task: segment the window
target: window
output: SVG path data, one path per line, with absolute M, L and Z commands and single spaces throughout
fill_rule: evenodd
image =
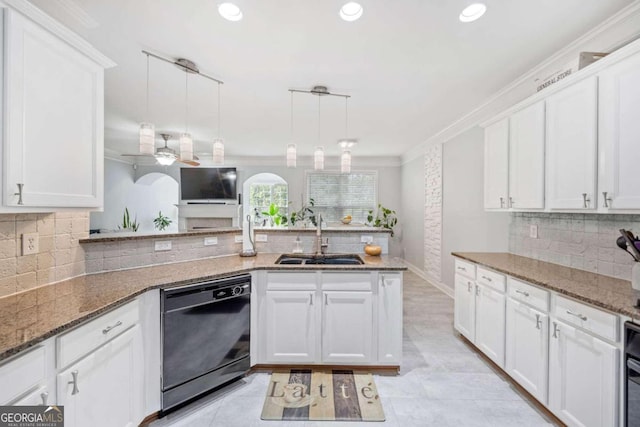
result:
M 307 196 L 315 200 L 315 206 L 314 210 L 322 214 L 324 219 L 328 221 L 338 221 L 346 215 L 351 215 L 354 222 L 365 223 L 368 211 L 375 208 L 377 201 L 377 175 L 375 171 L 356 172 L 349 174 L 342 174 L 338 172 L 312 172 L 307 172 Z
M 267 183 L 255 183 L 250 185 L 250 197 L 249 204 L 252 210 L 255 208 L 261 213 L 269 210 L 269 207 L 272 203 L 279 207 L 282 214 L 286 214 L 288 210 L 288 184 L 276 183 L 271 184 Z

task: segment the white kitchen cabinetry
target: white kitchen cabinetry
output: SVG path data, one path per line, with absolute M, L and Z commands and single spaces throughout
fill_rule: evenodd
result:
M 617 425 L 618 379 L 619 372 L 617 368 L 618 352 L 617 348 L 590 334 L 582 331 L 552 317 L 549 357 L 549 407 L 555 415 L 570 426 L 605 427 Z
M 370 363 L 373 359 L 373 342 L 372 292 L 364 292 L 324 291 L 323 296 L 324 302 L 323 311 L 322 362 L 341 363 Z
M 115 64 L 97 52 L 84 41 L 28 3 L 9 1 L 10 7 L 4 9 L 4 47 L 2 59 L 4 63 L 4 100 L 3 123 L 5 129 L 3 147 L 3 205 L 9 207 L 36 208 L 101 207 L 103 202 L 103 159 L 104 99 L 103 69 Z
M 599 75 L 599 195 L 602 196 L 599 206 L 602 210 L 611 211 L 640 210 L 640 179 L 638 173 L 640 162 L 640 54 L 636 54 L 603 70 Z
M 0 405 L 42 405 L 55 402 L 55 346 L 54 341 L 50 339 L 32 348 L 14 356 L 0 364 L 0 401 Z
M 499 366 L 504 368 L 505 346 L 505 320 L 506 298 L 504 294 L 497 291 L 488 286 L 477 283 L 476 288 L 475 312 L 476 316 L 475 329 L 475 345 Z
M 266 320 L 264 331 L 264 341 L 266 345 L 266 361 L 270 363 L 287 362 L 295 362 L 302 363 L 315 361 L 317 357 L 316 344 L 316 321 L 317 317 L 316 302 L 317 298 L 314 291 L 293 291 L 267 291 L 265 300 Z
M 378 274 L 378 359 L 381 363 L 394 364 L 400 364 L 402 353 L 402 323 L 403 319 L 402 286 L 402 273 L 384 273 L 382 272 Z
M 485 129 L 484 154 L 484 209 L 504 209 L 508 208 L 509 185 L 508 186 L 509 168 L 509 119 L 506 118 L 489 126 Z
M 548 344 L 549 316 L 546 314 L 517 301 L 512 298 L 508 298 L 506 316 L 506 356 L 505 371 L 515 380 L 543 404 L 547 404 L 548 364 Z
M 140 343 L 140 327 L 136 325 L 115 338 L 58 374 L 58 404 L 65 406 L 65 425 L 70 427 L 77 426 L 135 426 L 145 417 L 141 411 L 143 382 Z
M 471 342 L 475 342 L 475 300 L 476 286 L 474 281 L 460 274 L 455 274 L 455 293 L 454 324 L 456 330 L 457 330 Z
M 509 146 L 509 207 L 516 209 L 544 209 L 544 185 L 545 181 L 544 172 L 545 132 L 545 101 L 540 101 L 515 113 L 510 117 Z
M 547 207 L 551 209 L 592 210 L 596 208 L 597 195 L 596 190 L 597 126 L 597 77 L 593 76 L 572 85 L 546 98 L 547 162 Z

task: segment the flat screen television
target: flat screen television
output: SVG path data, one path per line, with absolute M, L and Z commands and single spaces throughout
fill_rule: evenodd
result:
M 180 173 L 180 178 L 181 200 L 188 201 L 188 200 L 201 201 L 205 200 L 214 201 L 226 201 L 237 200 L 237 177 L 236 168 L 181 168 Z

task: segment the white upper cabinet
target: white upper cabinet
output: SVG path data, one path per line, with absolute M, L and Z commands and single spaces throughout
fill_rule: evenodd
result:
M 509 207 L 516 209 L 544 209 L 544 170 L 545 136 L 545 101 L 540 101 L 514 114 L 510 117 L 509 146 Z
M 34 8 L 35 19 L 29 18 L 19 11 L 9 8 L 3 10 L 5 17 L 3 62 L 5 73 L 3 124 L 5 129 L 3 147 L 3 205 L 9 207 L 45 208 L 83 207 L 96 208 L 103 205 L 103 191 L 104 67 L 114 65 L 95 51 L 91 58 L 86 52 L 93 49 L 84 41 Z M 54 29 L 50 30 L 45 26 L 48 22 Z
M 503 209 L 508 208 L 508 196 L 509 190 L 508 186 L 509 164 L 509 120 L 506 118 L 485 128 L 484 165 L 484 205 L 485 209 Z
M 547 159 L 547 207 L 551 209 L 580 210 L 594 210 L 596 205 L 597 110 L 597 77 L 594 76 L 583 80 L 552 95 L 546 99 Z
M 640 177 L 637 172 L 640 164 L 640 54 L 636 54 L 607 68 L 599 76 L 599 147 L 600 152 L 599 175 L 600 208 L 606 210 L 640 210 Z

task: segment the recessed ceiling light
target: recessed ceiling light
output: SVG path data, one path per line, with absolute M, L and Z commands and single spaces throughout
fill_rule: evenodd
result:
M 350 22 L 355 21 L 361 17 L 363 13 L 363 8 L 359 3 L 353 2 L 349 2 L 341 7 L 339 14 L 341 18 L 346 21 Z
M 232 3 L 227 2 L 219 5 L 218 10 L 221 16 L 226 19 L 230 21 L 238 21 L 242 19 L 243 15 L 239 7 Z
M 459 16 L 460 22 L 471 22 L 476 20 L 483 16 L 486 11 L 486 5 L 482 3 L 473 3 L 464 9 Z

